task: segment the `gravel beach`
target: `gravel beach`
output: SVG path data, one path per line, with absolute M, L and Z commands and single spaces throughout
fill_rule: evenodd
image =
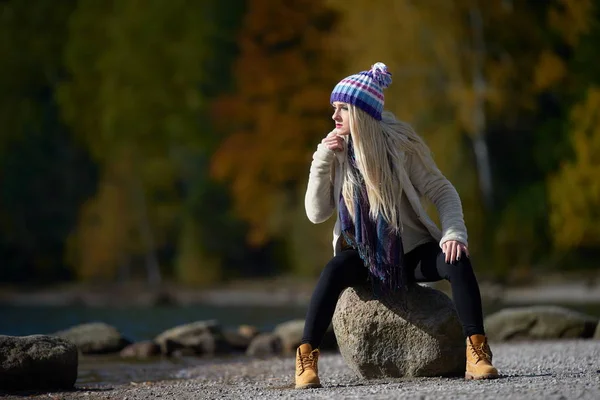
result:
M 495 364 L 503 375 L 500 379 L 487 381 L 466 381 L 460 378 L 423 378 L 377 381 L 361 381 L 355 377 L 338 354 L 323 354 L 320 361 L 320 373 L 324 388 L 298 391 L 293 388 L 294 359 L 290 357 L 264 360 L 251 359 L 187 366 L 174 372 L 170 380 L 131 383 L 106 386 L 89 386 L 78 384 L 75 391 L 38 394 L 28 393 L 6 395 L 2 398 L 69 399 L 125 399 L 129 400 L 170 399 L 215 399 L 228 398 L 251 399 L 389 399 L 393 398 L 418 399 L 600 399 L 600 340 L 553 341 L 492 344 Z

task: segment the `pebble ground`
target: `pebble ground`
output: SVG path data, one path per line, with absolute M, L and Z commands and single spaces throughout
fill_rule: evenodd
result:
M 459 378 L 430 378 L 392 379 L 376 381 L 363 381 L 355 377 L 339 354 L 323 354 L 319 363 L 321 379 L 324 387 L 320 389 L 293 390 L 294 359 L 290 357 L 261 360 L 230 361 L 190 366 L 173 372 L 173 379 L 167 380 L 113 385 L 87 386 L 77 385 L 76 390 L 68 392 L 15 394 L 0 396 L 4 398 L 61 399 L 120 399 L 124 400 L 179 399 L 404 399 L 546 399 L 600 399 L 600 339 L 492 344 L 494 363 L 503 375 L 499 379 L 484 381 L 469 381 Z

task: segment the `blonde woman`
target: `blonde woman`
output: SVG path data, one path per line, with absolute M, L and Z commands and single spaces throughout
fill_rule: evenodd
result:
M 313 294 L 307 312 L 302 343 L 297 350 L 295 383 L 297 389 L 320 387 L 317 364 L 319 353 L 318 347 L 332 319 L 338 297 L 345 288 L 371 282 L 386 290 L 404 290 L 409 282 L 428 282 L 446 279 L 450 281 L 454 303 L 466 337 L 467 357 L 465 377 L 469 379 L 497 378 L 498 373 L 492 364 L 492 354 L 485 337 L 479 287 L 469 259 L 467 236 L 460 199 L 455 189 L 438 169 L 427 146 L 409 125 L 396 119 L 392 113 L 383 112 L 384 102 L 383 90 L 391 84 L 391 75 L 383 63 L 376 63 L 370 70 L 346 77 L 336 85 L 331 94 L 335 127 L 321 142 L 313 156 L 305 202 L 307 216 L 314 223 L 324 222 L 336 211 L 337 218 L 333 234 L 334 256 L 324 268 Z M 428 198 L 437 207 L 442 227 L 441 231 L 426 213 L 420 201 L 421 196 Z

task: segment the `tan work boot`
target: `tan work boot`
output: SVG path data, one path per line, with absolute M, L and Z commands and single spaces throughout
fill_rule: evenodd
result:
M 296 360 L 295 389 L 321 388 L 320 381 L 318 375 L 318 365 L 317 367 L 319 352 L 318 348 L 313 350 L 310 344 L 302 344 L 297 348 Z
M 497 369 L 492 364 L 492 359 L 493 355 L 484 335 L 473 335 L 467 338 L 466 359 L 466 366 L 465 379 L 490 379 L 497 378 L 499 375 Z

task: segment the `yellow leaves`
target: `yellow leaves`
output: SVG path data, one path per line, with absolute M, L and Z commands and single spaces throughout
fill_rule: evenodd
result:
M 571 119 L 573 122 L 573 144 L 577 157 L 579 163 L 586 165 L 600 164 L 600 88 L 592 88 L 588 90 L 586 101 L 575 106 L 572 112 Z
M 99 184 L 98 194 L 84 205 L 81 210 L 77 229 L 69 238 L 67 246 L 67 263 L 71 265 L 80 280 L 112 280 L 116 275 L 117 269 L 132 251 L 130 234 L 135 221 L 130 203 L 127 185 L 119 178 L 120 173 L 113 169 L 113 173 L 105 174 Z
M 547 50 L 540 54 L 539 60 L 536 68 L 534 72 L 534 88 L 538 91 L 544 91 L 557 83 L 564 78 L 567 72 L 565 64 L 562 59 L 555 54 Z
M 143 229 L 148 229 L 143 222 L 147 222 L 152 232 L 154 245 L 159 248 L 168 243 L 170 233 L 180 212 L 180 200 L 173 184 L 175 169 L 167 160 L 157 157 L 146 159 L 142 165 L 136 165 L 136 148 L 114 148 L 103 164 L 103 171 L 96 194 L 84 204 L 80 211 L 77 227 L 70 236 L 67 247 L 67 262 L 81 280 L 102 279 L 112 279 L 116 276 L 118 268 L 131 258 L 140 257 L 153 249 L 149 249 L 143 239 Z
M 335 33 L 335 43 L 343 42 L 346 53 L 346 67 L 339 77 L 367 69 L 377 60 L 387 64 L 393 75 L 393 84 L 385 91 L 386 108 L 412 124 L 428 141 L 433 151 L 439 150 L 438 154 L 452 154 L 452 156 L 438 157 L 443 169 L 452 176 L 452 171 L 445 168 L 456 164 L 450 160 L 463 154 L 460 148 L 462 129 L 470 130 L 473 99 L 472 89 L 462 74 L 467 68 L 464 49 L 460 10 L 453 2 L 437 2 L 435 7 L 425 3 L 405 0 L 362 1 L 328 0 L 341 15 L 340 24 Z M 377 23 L 364 24 L 366 19 Z
M 571 248 L 597 246 L 600 242 L 600 112 L 600 88 L 590 88 L 585 100 L 574 107 L 571 116 L 571 137 L 575 155 L 575 161 L 563 163 L 558 174 L 549 179 L 549 200 L 551 207 L 550 224 L 556 245 L 562 248 Z
M 588 169 L 581 169 L 577 166 L 568 164 L 563 166 L 560 173 L 557 177 L 550 180 L 550 202 L 552 209 L 550 216 L 550 224 L 555 244 L 560 248 L 565 249 L 598 246 L 600 233 L 600 221 L 597 210 L 600 206 L 600 168 L 596 166 Z
M 565 41 L 572 46 L 576 45 L 580 36 L 589 31 L 593 18 L 593 10 L 594 6 L 592 0 L 559 0 L 557 5 L 551 8 L 548 13 L 548 21 L 549 25 L 558 31 L 563 36 Z

